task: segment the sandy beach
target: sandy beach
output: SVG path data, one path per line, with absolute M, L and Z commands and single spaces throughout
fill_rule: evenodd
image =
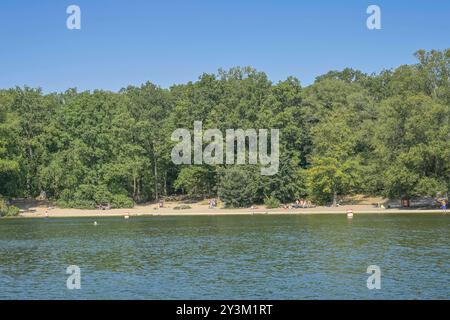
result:
M 34 203 L 21 207 L 20 217 L 36 218 L 37 217 L 99 217 L 122 216 L 172 216 L 195 215 L 242 215 L 267 214 L 346 214 L 347 209 L 352 208 L 355 215 L 361 214 L 422 213 L 444 213 L 439 209 L 426 209 L 400 208 L 382 209 L 370 204 L 344 205 L 337 207 L 319 206 L 312 208 L 288 209 L 281 208 L 267 209 L 263 206 L 258 206 L 254 209 L 250 208 L 229 209 L 221 208 L 215 208 L 211 209 L 206 205 L 201 202 L 188 204 L 192 208 L 180 210 L 173 209 L 183 203 L 177 202 L 166 202 L 163 208 L 159 208 L 157 204 L 136 205 L 133 209 L 88 210 L 86 209 L 66 209 L 48 206 L 47 204 Z

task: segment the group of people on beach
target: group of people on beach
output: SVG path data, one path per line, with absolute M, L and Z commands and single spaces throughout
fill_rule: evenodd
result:
M 314 207 L 314 206 L 310 200 L 300 199 L 299 199 L 295 201 L 295 204 L 286 204 L 284 205 L 284 209 L 291 209 L 306 208 L 310 208 Z
M 216 207 L 217 205 L 216 199 L 212 199 L 208 200 L 208 205 L 210 209 L 212 209 Z

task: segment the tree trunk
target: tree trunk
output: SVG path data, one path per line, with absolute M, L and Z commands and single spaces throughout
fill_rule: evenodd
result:
M 167 170 L 164 174 L 164 194 L 166 197 L 168 193 L 167 192 Z
M 158 192 L 158 188 L 157 171 L 157 165 L 156 158 L 155 156 L 154 163 L 154 174 L 155 182 L 154 180 L 155 184 L 155 200 L 158 201 L 159 199 Z
M 34 166 L 33 159 L 33 151 L 31 146 L 29 145 L 27 146 L 28 156 L 28 161 L 29 159 L 28 166 L 28 172 L 26 177 L 27 191 L 27 195 L 28 197 L 32 197 L 32 180 L 31 175 L 32 177 L 34 169 L 33 166 Z
M 157 201 L 159 200 L 158 187 L 158 178 L 157 161 L 157 157 L 155 147 L 155 142 L 153 139 L 151 147 L 154 164 L 154 177 L 155 197 L 155 201 Z
M 141 179 L 139 179 L 137 185 L 137 194 L 136 199 L 137 197 L 136 201 L 138 202 L 141 201 L 141 195 L 140 197 L 141 191 L 140 192 L 141 188 Z
M 333 207 L 336 207 L 337 205 L 337 192 L 336 187 L 333 187 Z

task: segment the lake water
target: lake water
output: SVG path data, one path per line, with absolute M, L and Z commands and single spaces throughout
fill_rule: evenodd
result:
M 438 214 L 356 215 L 352 220 L 343 215 L 301 215 L 207 216 L 121 218 L 7 219 L 0 219 L 0 299 L 450 299 L 450 262 L 449 229 L 450 217 Z M 81 289 L 69 290 L 66 285 L 68 265 L 78 265 L 81 271 Z M 381 270 L 381 289 L 368 290 L 366 281 L 369 276 L 366 272 L 369 265 L 378 265 Z

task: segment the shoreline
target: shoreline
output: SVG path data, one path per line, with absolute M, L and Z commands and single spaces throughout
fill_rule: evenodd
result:
M 440 209 L 424 209 L 402 208 L 394 208 L 386 209 L 378 208 L 368 205 L 352 205 L 336 207 L 322 207 L 291 209 L 276 208 L 274 209 L 267 209 L 263 207 L 253 209 L 249 208 L 226 209 L 222 208 L 209 209 L 207 205 L 192 205 L 191 209 L 177 210 L 173 209 L 173 204 L 163 208 L 158 208 L 156 204 L 151 205 L 137 206 L 131 209 L 115 209 L 107 210 L 91 209 L 87 210 L 81 209 L 68 209 L 41 207 L 31 207 L 21 211 L 18 216 L 9 218 L 62 218 L 85 217 L 122 217 L 127 216 L 131 217 L 160 216 L 216 216 L 239 215 L 310 215 L 327 214 L 346 215 L 346 210 L 352 207 L 354 215 L 365 214 L 421 214 L 425 213 L 430 214 L 446 214 Z

